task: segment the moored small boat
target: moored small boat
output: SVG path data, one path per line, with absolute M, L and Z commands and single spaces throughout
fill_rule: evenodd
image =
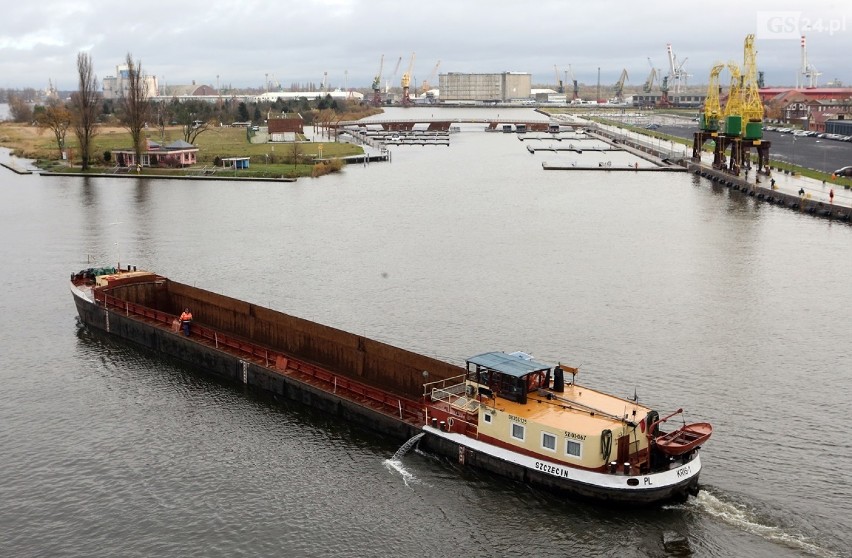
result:
M 678 456 L 682 455 L 699 447 L 708 440 L 712 433 L 712 426 L 708 423 L 693 423 L 682 427 L 671 432 L 658 436 L 654 440 L 655 444 L 660 450 L 669 455 Z

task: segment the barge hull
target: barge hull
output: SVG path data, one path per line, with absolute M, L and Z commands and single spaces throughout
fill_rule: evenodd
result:
M 601 503 L 635 506 L 644 506 L 669 502 L 681 502 L 687 500 L 688 496 L 697 494 L 699 490 L 698 473 L 677 484 L 653 489 L 631 490 L 615 490 L 594 485 L 568 480 L 510 462 L 438 435 L 429 433 L 427 428 L 427 435 L 421 441 L 421 447 L 428 451 L 456 460 L 463 466 L 478 468 L 515 481 L 542 489 L 555 491 L 561 494 Z
M 339 417 L 347 423 L 404 440 L 420 432 L 419 426 L 381 412 L 320 388 L 276 372 L 265 367 L 161 328 L 97 305 L 75 294 L 74 299 L 82 323 L 97 331 L 126 340 L 134 345 L 160 355 L 165 355 L 190 366 L 198 371 L 233 383 L 246 385 L 308 406 L 314 409 Z

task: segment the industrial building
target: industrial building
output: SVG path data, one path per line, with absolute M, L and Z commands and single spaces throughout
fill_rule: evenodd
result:
M 458 73 L 439 74 L 439 89 L 442 102 L 474 101 L 485 102 L 506 102 L 520 99 L 529 100 L 531 95 L 532 76 L 528 73 L 509 72 L 497 73 Z
M 707 96 L 703 94 L 693 94 L 667 95 L 664 102 L 664 95 L 659 93 L 645 93 L 643 94 L 637 94 L 632 96 L 632 105 L 636 107 L 647 107 L 672 106 L 684 108 L 693 107 L 697 108 L 703 106 Z
M 108 76 L 103 79 L 103 93 L 104 99 L 118 99 L 124 97 L 129 88 L 129 69 L 127 64 L 116 66 L 116 76 Z M 142 75 L 143 79 L 149 95 L 156 95 L 159 90 L 157 76 Z
M 270 91 L 254 96 L 253 102 L 274 102 L 280 99 L 284 101 L 293 100 L 304 98 L 310 99 L 323 98 L 330 96 L 333 100 L 342 101 L 350 100 L 360 102 L 364 100 L 364 94 L 353 90 L 348 90 L 334 89 L 336 90 L 326 91 L 322 90 L 318 91 Z

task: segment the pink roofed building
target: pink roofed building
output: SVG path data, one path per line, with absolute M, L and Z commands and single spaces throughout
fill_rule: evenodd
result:
M 195 146 L 182 140 L 176 141 L 164 146 L 147 139 L 145 151 L 141 154 L 141 161 L 137 162 L 135 153 L 133 149 L 118 149 L 112 151 L 112 156 L 117 165 L 121 167 L 135 167 L 137 163 L 144 167 L 154 167 L 177 168 L 191 166 L 197 163 L 197 154 L 199 149 Z

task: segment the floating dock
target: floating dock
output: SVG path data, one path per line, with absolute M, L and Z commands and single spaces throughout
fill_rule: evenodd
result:
M 552 164 L 543 161 L 542 166 L 543 170 L 580 171 L 618 171 L 641 172 L 687 172 L 686 168 L 676 165 L 672 165 L 652 166 L 654 167 L 629 165 L 623 166 L 608 165 L 604 164 L 595 166 Z
M 532 154 L 533 154 L 539 151 L 560 152 L 573 152 L 581 154 L 585 151 L 594 152 L 622 152 L 625 150 L 611 146 L 609 147 L 580 147 L 570 144 L 567 146 L 534 147 L 527 144 L 526 149 Z

